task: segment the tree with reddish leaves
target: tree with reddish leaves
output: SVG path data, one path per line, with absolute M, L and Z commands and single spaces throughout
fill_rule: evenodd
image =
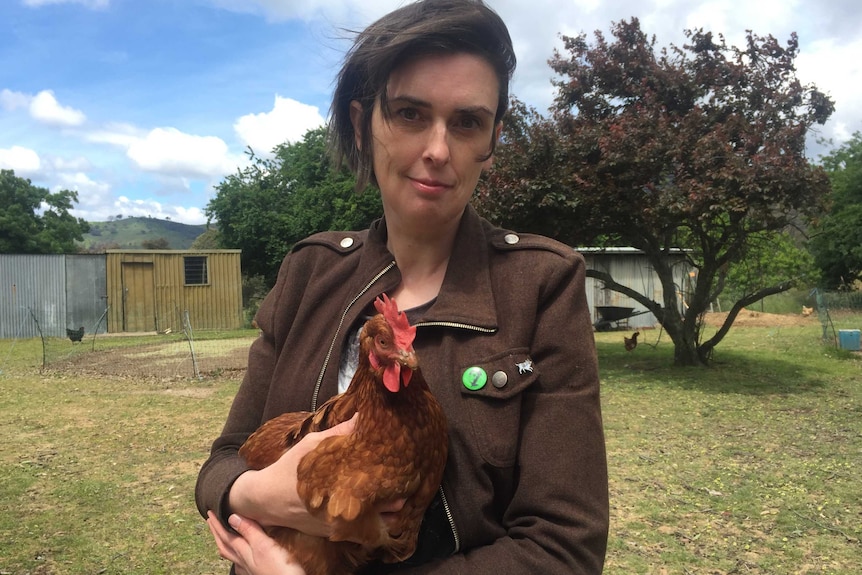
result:
M 677 365 L 706 365 L 738 314 L 746 306 L 793 287 L 792 270 L 784 280 L 747 290 L 731 307 L 726 321 L 710 339 L 702 339 L 702 315 L 723 291 L 729 269 L 745 258 L 754 238 L 758 244 L 823 212 L 830 188 L 826 173 L 805 158 L 805 137 L 815 124 L 823 124 L 835 109 L 832 100 L 813 86 L 802 84 L 794 72 L 799 43 L 794 33 L 784 46 L 771 36 L 761 37 L 748 31 L 745 47 L 729 47 L 723 38 L 701 30 L 686 31 L 686 44 L 659 50 L 634 19 L 613 24 L 611 42 L 597 31 L 592 46 L 585 36 L 563 37 L 564 53 L 556 52 L 549 64 L 557 74 L 557 93 L 551 116 L 546 118 L 518 103 L 513 105 L 492 172 L 483 181 L 475 202 L 481 213 L 503 225 L 545 233 L 573 245 L 625 245 L 643 250 L 663 285 L 663 302 L 615 282 L 614 278 L 596 269 L 588 272 L 608 288 L 631 297 L 653 313 L 673 341 Z M 683 248 L 697 274 L 682 306 L 668 253 Z

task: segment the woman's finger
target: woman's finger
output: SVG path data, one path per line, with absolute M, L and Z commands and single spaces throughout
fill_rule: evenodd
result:
M 229 517 L 230 526 L 239 534 L 239 542 L 235 542 L 234 548 L 239 559 L 235 563 L 239 569 L 244 567 L 250 574 L 259 575 L 305 575 L 305 571 L 293 561 L 285 549 L 279 546 L 263 529 L 258 523 L 252 520 L 234 514 Z
M 234 563 L 238 563 L 239 557 L 236 552 L 232 542 L 239 538 L 225 529 L 221 523 L 211 510 L 207 515 L 206 523 L 215 540 L 220 556 L 225 559 Z

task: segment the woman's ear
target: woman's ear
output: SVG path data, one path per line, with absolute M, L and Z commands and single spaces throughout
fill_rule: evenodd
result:
M 362 134 L 362 121 L 363 109 L 361 103 L 355 100 L 350 103 L 350 118 L 354 130 L 355 144 L 358 150 L 361 150 Z

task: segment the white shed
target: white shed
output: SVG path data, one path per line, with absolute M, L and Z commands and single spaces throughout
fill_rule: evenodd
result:
M 585 247 L 576 249 L 584 256 L 588 270 L 595 270 L 607 273 L 618 283 L 626 286 L 656 302 L 663 303 L 663 287 L 647 256 L 640 250 L 629 247 L 607 247 L 603 248 Z M 587 297 L 594 324 L 597 330 L 618 329 L 637 329 L 654 327 L 657 323 L 655 316 L 640 303 L 623 294 L 605 288 L 602 281 L 588 276 L 586 280 Z M 691 278 L 689 274 L 693 271 L 688 263 L 682 250 L 676 250 L 669 256 L 674 262 L 674 280 L 678 304 L 683 309 Z

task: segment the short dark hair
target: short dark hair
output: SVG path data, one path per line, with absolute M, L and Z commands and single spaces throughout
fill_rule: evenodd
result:
M 508 107 L 509 99 L 509 84 L 516 65 L 516 59 L 508 29 L 498 14 L 480 0 L 421 0 L 388 13 L 358 34 L 339 72 L 330 112 L 329 134 L 336 167 L 346 164 L 357 177 L 356 190 L 363 190 L 370 182 L 376 184 L 373 172 L 371 136 L 371 118 L 375 103 L 380 97 L 382 107 L 386 109 L 386 87 L 391 73 L 406 62 L 422 56 L 468 53 L 485 59 L 494 69 L 499 85 L 495 125 L 501 120 Z M 350 115 L 352 101 L 360 102 L 363 110 L 361 119 L 362 145 L 358 148 Z M 493 135 L 490 152 L 482 161 L 493 153 L 496 139 Z

